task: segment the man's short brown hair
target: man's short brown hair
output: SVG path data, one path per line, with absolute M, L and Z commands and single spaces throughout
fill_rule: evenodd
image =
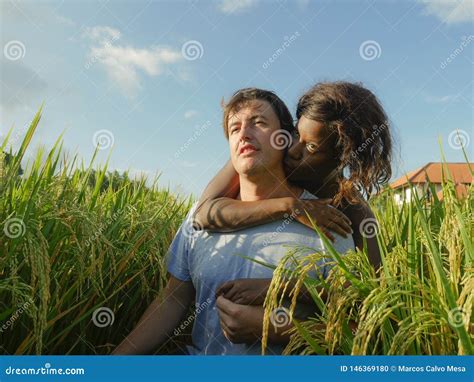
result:
M 235 92 L 229 101 L 224 106 L 223 124 L 225 136 L 228 140 L 229 135 L 228 130 L 228 119 L 231 113 L 238 112 L 241 108 L 245 106 L 250 102 L 256 100 L 266 101 L 271 105 L 280 122 L 280 128 L 285 130 L 291 133 L 294 129 L 293 120 L 291 114 L 286 105 L 274 92 L 256 88 L 244 88 Z

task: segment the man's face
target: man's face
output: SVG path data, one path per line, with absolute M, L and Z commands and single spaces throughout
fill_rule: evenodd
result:
M 280 129 L 280 123 L 278 118 L 272 107 L 267 101 L 259 100 L 255 100 L 249 102 L 240 108 L 237 112 L 229 114 L 228 121 L 228 128 L 229 144 L 232 162 L 234 167 L 239 174 L 253 175 L 266 170 L 270 171 L 275 170 L 282 165 L 284 150 L 276 144 L 271 144 L 276 140 L 275 132 Z

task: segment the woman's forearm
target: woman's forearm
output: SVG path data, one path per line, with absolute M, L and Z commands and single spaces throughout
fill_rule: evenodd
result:
M 282 219 L 291 212 L 294 202 L 294 198 L 290 197 L 270 199 L 248 202 L 223 197 L 204 202 L 196 212 L 195 219 L 205 230 L 224 232 L 230 232 Z

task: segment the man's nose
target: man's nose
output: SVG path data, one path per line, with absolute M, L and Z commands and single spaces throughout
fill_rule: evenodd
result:
M 240 130 L 240 140 L 243 141 L 250 141 L 252 137 L 251 128 L 251 124 L 249 123 L 244 123 L 246 122 L 242 123 Z

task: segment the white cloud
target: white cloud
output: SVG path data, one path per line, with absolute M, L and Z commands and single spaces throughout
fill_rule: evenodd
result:
M 425 6 L 425 13 L 436 16 L 443 22 L 447 24 L 452 24 L 466 22 L 472 22 L 474 19 L 474 4 L 472 0 L 420 0 Z
M 198 114 L 196 110 L 189 110 L 184 113 L 184 117 L 185 119 L 189 119 L 197 115 Z
M 119 30 L 105 26 L 98 26 L 93 28 L 88 28 L 84 31 L 83 36 L 92 40 L 92 45 L 89 52 L 89 60 L 90 66 L 96 62 L 102 65 L 110 79 L 118 85 L 127 96 L 134 97 L 141 87 L 141 78 L 143 74 L 150 76 L 157 76 L 163 73 L 166 66 L 178 62 L 183 58 L 180 50 L 176 50 L 168 47 L 160 46 L 151 46 L 147 48 L 137 48 L 130 45 L 119 45 L 118 42 L 122 36 Z
M 257 0 L 243 0 L 239 1 L 231 0 L 223 0 L 219 3 L 218 8 L 222 13 L 229 14 L 234 14 L 243 12 L 248 10 L 255 6 L 257 4 Z
M 426 97 L 425 95 L 425 101 L 428 103 L 436 104 L 443 103 L 448 103 L 452 101 L 457 99 L 457 97 L 456 95 L 452 95 L 438 96 L 427 95 Z

